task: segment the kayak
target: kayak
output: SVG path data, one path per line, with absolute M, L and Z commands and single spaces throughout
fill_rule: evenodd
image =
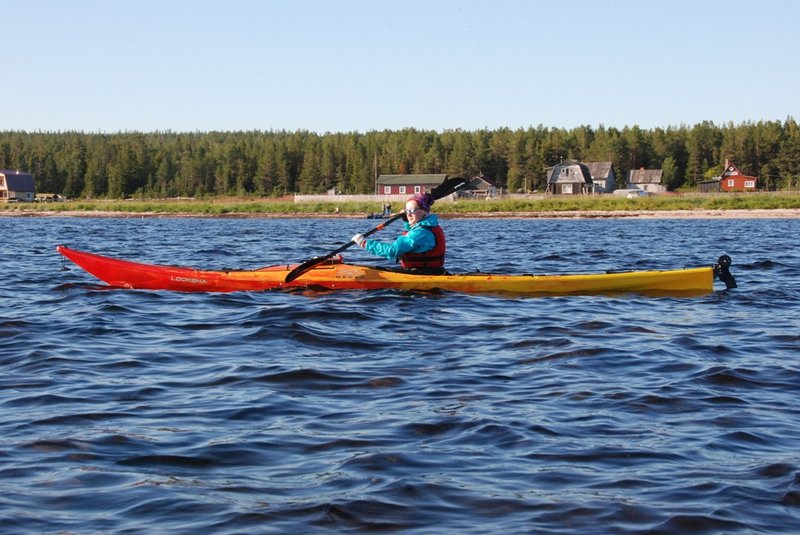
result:
M 329 290 L 364 290 L 387 289 L 410 291 L 441 291 L 527 295 L 531 296 L 630 292 L 639 293 L 708 293 L 713 291 L 715 278 L 723 281 L 729 289 L 735 286 L 735 281 L 729 270 L 730 258 L 724 254 L 716 265 L 710 266 L 669 270 L 613 272 L 586 274 L 529 274 L 513 275 L 476 272 L 472 273 L 435 275 L 414 273 L 402 270 L 346 263 L 338 256 L 328 259 L 286 284 L 285 278 L 298 264 L 275 265 L 253 270 L 203 270 L 186 267 L 146 264 L 103 256 L 58 245 L 57 251 L 84 270 L 111 286 L 130 289 L 163 290 L 186 292 L 227 292 L 306 288 Z

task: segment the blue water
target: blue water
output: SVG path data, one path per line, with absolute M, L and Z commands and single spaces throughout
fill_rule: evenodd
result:
M 4 533 L 307 533 L 330 532 L 493 533 L 800 533 L 800 258 L 800 220 L 446 220 L 451 271 L 568 272 L 712 265 L 722 253 L 731 255 L 739 288 L 697 297 L 597 296 L 525 298 L 384 291 L 191 294 L 110 289 L 73 265 L 64 272 L 56 243 L 141 261 L 213 268 L 251 268 L 303 259 L 332 250 L 355 233 L 373 228 L 370 220 L 1 218 L 0 267 L 0 530 Z M 349 250 L 347 259 L 382 264 L 361 250 Z

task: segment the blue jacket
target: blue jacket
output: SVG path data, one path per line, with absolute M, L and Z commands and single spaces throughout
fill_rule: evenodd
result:
M 430 213 L 427 217 L 412 227 L 408 222 L 403 223 L 407 233 L 398 237 L 394 242 L 390 243 L 381 242 L 373 239 L 368 239 L 365 244 L 365 249 L 371 253 L 391 260 L 398 261 L 401 256 L 408 252 L 421 253 L 432 250 L 437 244 L 433 232 L 428 228 L 438 226 L 438 216 Z

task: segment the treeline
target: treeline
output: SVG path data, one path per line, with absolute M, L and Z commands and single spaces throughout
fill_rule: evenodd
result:
M 635 126 L 622 129 L 584 126 L 568 130 L 540 126 L 535 128 L 437 132 L 413 129 L 341 133 L 266 131 L 187 133 L 159 132 L 150 133 L 0 132 L 0 168 L 22 170 L 35 176 L 38 192 L 62 193 L 71 198 L 148 198 L 225 196 L 279 196 L 290 193 L 318 193 L 334 189 L 342 193 L 373 193 L 377 174 L 430 173 L 471 176 L 481 173 L 508 191 L 546 190 L 545 169 L 567 158 L 582 161 L 613 161 L 619 187 L 623 187 L 629 169 L 654 168 L 664 169 L 664 184 L 671 190 L 694 188 L 700 181 L 720 175 L 726 158 L 734 162 L 746 174 L 759 177 L 759 190 L 797 189 L 800 185 L 800 129 L 792 117 L 782 121 L 719 125 L 707 121 L 696 125 L 645 130 Z

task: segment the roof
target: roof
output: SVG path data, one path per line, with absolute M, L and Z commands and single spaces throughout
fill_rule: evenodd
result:
M 573 161 L 564 161 L 548 169 L 548 184 L 561 183 L 581 183 L 581 180 L 576 180 L 579 171 L 584 183 L 591 185 L 593 184 L 592 178 L 588 168 L 585 164 Z M 562 170 L 566 168 L 575 168 L 572 176 L 562 176 Z
M 6 187 L 7 191 L 18 191 L 31 192 L 35 191 L 34 181 L 33 177 L 29 174 L 18 171 L 6 170 L 0 170 L 0 175 L 5 175 Z
M 382 185 L 439 185 L 446 179 L 447 175 L 445 174 L 407 174 L 387 175 L 381 174 L 377 180 L 377 184 Z
M 609 177 L 613 168 L 613 162 L 608 161 L 606 162 L 585 162 L 584 165 L 586 165 L 589 170 L 591 176 L 595 179 L 603 179 Z
M 663 173 L 663 169 L 639 169 L 637 170 L 630 170 L 628 182 L 632 184 L 661 184 Z
M 465 190 L 485 190 L 495 186 L 492 182 L 484 177 L 480 176 L 476 176 L 466 185 Z

